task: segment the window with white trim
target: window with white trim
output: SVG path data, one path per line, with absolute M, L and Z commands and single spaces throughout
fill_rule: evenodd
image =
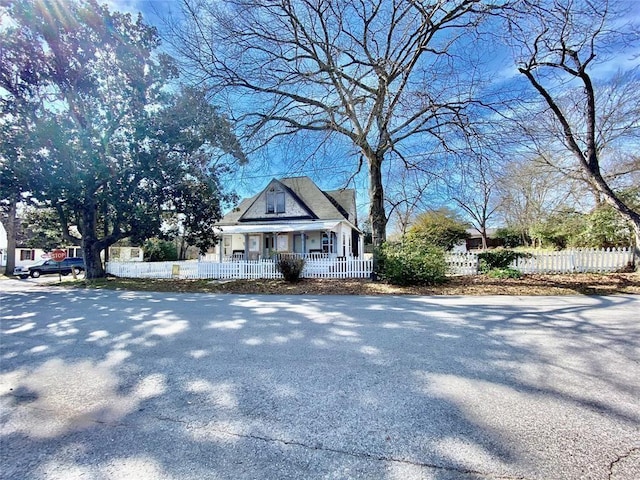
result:
M 322 232 L 322 249 L 323 253 L 335 253 L 336 244 L 337 242 L 337 238 L 335 232 Z
M 21 261 L 26 260 L 34 260 L 35 258 L 35 250 L 31 250 L 21 249 L 20 252 L 20 259 Z
M 231 256 L 233 252 L 232 251 L 232 236 L 230 235 L 224 235 L 223 238 L 223 255 L 226 256 Z

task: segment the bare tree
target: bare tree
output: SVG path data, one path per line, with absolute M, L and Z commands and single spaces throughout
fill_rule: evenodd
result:
M 215 94 L 227 94 L 236 111 L 245 111 L 238 119 L 246 126 L 246 138 L 260 139 L 259 146 L 289 135 L 305 132 L 317 133 L 318 142 L 341 137 L 355 149 L 354 173 L 366 166 L 369 180 L 370 216 L 374 244 L 379 245 L 385 240 L 387 219 L 384 200 L 383 164 L 390 155 L 399 158 L 410 168 L 412 163 L 402 148 L 432 141 L 444 143 L 447 130 L 464 123 L 464 109 L 470 99 L 470 91 L 460 72 L 454 69 L 469 46 L 458 41 L 471 32 L 486 12 L 496 7 L 493 1 L 465 0 L 231 0 L 220 2 L 213 0 L 182 0 L 184 24 L 174 25 L 170 41 L 199 82 L 209 84 Z
M 494 171 L 490 159 L 486 158 L 481 151 L 472 153 L 474 157 L 470 161 L 461 163 L 459 167 L 459 175 L 447 177 L 447 186 L 450 193 L 450 197 L 464 213 L 466 218 L 481 235 L 483 249 L 487 249 L 487 227 L 489 222 L 499 210 L 500 202 L 497 190 L 498 178 Z
M 504 167 L 497 178 L 496 187 L 500 213 L 507 226 L 514 228 L 520 232 L 523 242 L 529 237 L 531 228 L 544 221 L 551 215 L 571 208 L 580 210 L 583 206 L 579 202 L 575 179 L 571 183 L 562 172 L 551 166 L 539 157 L 521 159 L 517 161 L 513 160 Z
M 636 259 L 640 253 L 640 214 L 624 202 L 612 186 L 611 179 L 607 179 L 603 169 L 607 161 L 606 139 L 618 138 L 623 132 L 627 135 L 633 132 L 637 139 L 640 127 L 637 109 L 622 120 L 599 114 L 598 103 L 617 98 L 598 89 L 594 80 L 594 73 L 613 46 L 621 47 L 629 39 L 637 39 L 637 32 L 630 31 L 625 35 L 624 19 L 611 8 L 620 6 L 623 2 L 612 3 L 606 0 L 561 0 L 547 1 L 521 0 L 507 18 L 511 44 L 515 47 L 518 70 L 527 80 L 545 104 L 554 122 L 554 128 L 550 131 L 573 157 L 584 177 L 594 191 L 633 224 L 636 240 Z M 610 135 L 613 127 L 617 135 Z M 609 113 L 615 114 L 616 110 L 612 108 Z M 631 99 L 638 97 L 636 91 Z M 615 163 L 615 157 L 608 161 Z
M 393 176 L 394 181 L 389 183 L 386 189 L 385 196 L 385 201 L 388 208 L 388 214 L 389 220 L 395 227 L 395 231 L 402 237 L 404 237 L 409 227 L 415 219 L 416 215 L 422 211 L 428 210 L 428 197 L 430 192 L 433 188 L 433 180 L 432 176 L 423 172 L 415 170 L 409 170 L 405 168 L 399 168 L 394 171 Z

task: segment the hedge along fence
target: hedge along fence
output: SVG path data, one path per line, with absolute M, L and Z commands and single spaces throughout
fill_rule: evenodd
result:
M 534 274 L 599 273 L 614 272 L 628 267 L 633 261 L 633 247 L 624 248 L 592 249 L 580 249 L 556 251 L 532 252 L 530 258 L 518 258 L 510 265 L 524 274 Z M 450 273 L 456 275 L 470 275 L 478 273 L 479 265 L 478 253 L 471 252 L 467 253 L 455 253 L 447 254 L 447 261 Z

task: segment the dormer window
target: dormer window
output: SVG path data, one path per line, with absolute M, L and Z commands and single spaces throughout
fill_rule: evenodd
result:
M 266 194 L 266 213 L 285 213 L 285 192 L 281 189 L 277 187 L 271 187 Z

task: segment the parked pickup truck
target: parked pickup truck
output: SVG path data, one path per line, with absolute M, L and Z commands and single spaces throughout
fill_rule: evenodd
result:
M 13 272 L 15 276 L 25 279 L 30 276 L 33 278 L 37 278 L 42 275 L 51 274 L 58 274 L 59 272 L 63 275 L 67 275 L 73 272 L 77 275 L 85 270 L 85 264 L 83 258 L 77 257 L 69 257 L 60 262 L 56 262 L 52 260 L 42 260 L 31 265 L 16 267 Z

